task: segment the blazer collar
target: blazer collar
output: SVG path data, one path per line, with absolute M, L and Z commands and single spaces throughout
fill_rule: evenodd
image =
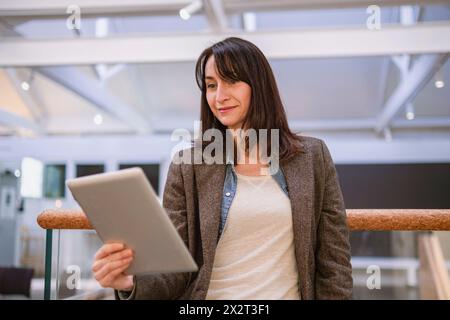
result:
M 200 227 L 201 238 L 203 249 L 204 264 L 210 263 L 212 265 L 214 259 L 215 251 L 219 233 L 220 216 L 222 201 L 222 197 L 226 166 L 225 164 L 202 164 L 194 166 L 196 181 L 196 185 L 198 192 L 198 196 Z
M 294 239 L 297 260 L 302 260 L 304 265 L 308 258 L 311 224 L 313 208 L 313 198 L 314 188 L 313 167 L 311 159 L 311 155 L 307 152 L 301 152 L 294 156 L 290 160 L 280 164 L 280 166 L 285 176 L 285 180 L 289 191 L 293 221 Z M 213 265 L 216 247 L 219 235 L 220 214 L 221 210 L 224 183 L 226 171 L 226 162 L 222 164 L 208 164 L 204 163 L 194 166 L 199 200 L 199 212 L 201 239 L 203 247 L 203 256 L 205 264 Z

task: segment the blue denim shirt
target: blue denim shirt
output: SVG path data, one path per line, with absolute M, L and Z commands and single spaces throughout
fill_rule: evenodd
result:
M 221 219 L 219 229 L 219 235 L 221 235 L 225 225 L 228 214 L 230 208 L 236 192 L 237 188 L 237 176 L 232 162 L 227 161 L 226 168 L 225 182 L 224 182 L 222 203 L 221 212 Z M 274 174 L 272 176 L 286 195 L 289 197 L 288 189 L 286 181 L 283 173 L 281 168 Z

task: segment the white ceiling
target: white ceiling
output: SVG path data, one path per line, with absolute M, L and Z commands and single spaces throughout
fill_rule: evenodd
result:
M 371 119 L 375 121 L 382 111 L 384 104 L 401 81 L 400 73 L 390 56 L 369 56 L 365 57 L 308 58 L 300 59 L 270 59 L 290 122 L 350 120 L 355 122 Z M 128 64 L 116 66 L 118 71 L 103 81 L 98 80 L 94 65 L 72 67 L 90 80 L 97 81 L 105 93 L 130 110 L 134 116 L 141 117 L 148 124 L 149 132 L 169 132 L 180 125 L 192 130 L 192 122 L 199 117 L 199 91 L 195 83 L 194 72 L 195 61 L 139 64 Z M 24 94 L 30 96 L 41 112 L 42 118 L 35 121 L 43 127 L 43 135 L 94 133 L 133 133 L 135 129 L 121 119 L 64 86 L 42 75 L 36 67 L 30 90 Z M 366 8 L 282 10 L 273 6 L 272 10 L 255 11 L 257 31 L 297 30 L 301 28 L 326 28 L 332 33 L 334 29 L 349 26 L 364 27 L 367 17 Z M 180 34 L 197 32 L 210 33 L 208 20 L 203 13 L 197 14 L 187 21 L 181 20 L 176 11 L 171 14 L 142 16 L 117 14 L 108 18 L 108 35 L 125 37 L 138 34 L 150 36 L 154 33 Z M 0 16 L 5 32 L 0 32 L 3 37 L 16 37 L 48 39 L 71 38 L 79 37 L 65 27 L 65 18 L 32 16 L 24 17 L 4 16 Z M 437 119 L 450 119 L 450 64 L 447 60 L 441 72 L 446 85 L 443 89 L 436 89 L 433 78 L 418 93 L 414 101 L 416 120 L 426 117 Z M 14 86 L 6 84 L 4 79 L 0 92 L 9 92 L 0 96 L 0 109 L 23 116 L 27 107 L 23 97 L 11 97 Z M 448 3 L 422 7 L 420 22 L 450 21 L 450 8 Z M 382 7 L 381 20 L 383 24 L 399 24 L 399 7 Z M 87 17 L 82 20 L 81 37 L 95 37 L 97 17 Z M 230 11 L 227 15 L 228 25 L 236 30 L 242 28 L 242 14 Z M 0 122 L 0 134 L 21 135 L 13 121 L 6 124 Z M 25 67 L 16 68 L 18 82 L 28 79 L 32 69 Z M 104 122 L 99 126 L 94 124 L 93 119 L 96 114 L 102 114 Z M 7 79 L 6 69 L 1 69 L 0 78 Z M 404 119 L 404 110 L 396 115 L 394 119 Z M 438 130 L 449 131 L 450 126 L 440 126 Z M 450 39 L 441 39 L 447 43 Z M 332 48 L 335 43 L 328 43 Z M 59 67 L 48 67 L 55 70 Z

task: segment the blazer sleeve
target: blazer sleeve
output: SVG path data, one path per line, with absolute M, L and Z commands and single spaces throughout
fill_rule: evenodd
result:
M 344 202 L 337 175 L 336 169 L 329 151 L 325 143 L 321 140 L 322 148 L 323 161 L 325 176 L 325 182 L 322 208 L 318 224 L 317 235 L 317 244 L 315 256 L 316 262 L 315 285 L 315 299 L 351 299 L 353 286 L 349 235 Z
M 121 292 L 115 291 L 115 295 L 116 299 L 144 299 L 169 300 L 179 298 L 184 292 L 189 284 L 192 273 L 162 273 L 154 275 L 138 275 L 134 277 L 134 287 L 131 293 Z M 182 164 L 177 164 L 172 161 L 170 165 L 163 196 L 163 206 L 166 210 L 173 224 L 186 244 L 188 245 L 186 210 L 186 202 L 185 193 L 181 168 Z

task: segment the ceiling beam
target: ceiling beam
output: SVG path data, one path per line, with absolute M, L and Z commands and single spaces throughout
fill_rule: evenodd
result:
M 36 71 L 48 78 L 58 83 L 67 89 L 70 90 L 91 103 L 95 106 L 127 124 L 132 129 L 140 133 L 145 133 L 149 132 L 149 126 L 140 114 L 137 113 L 132 106 L 128 106 L 112 95 L 97 81 L 88 77 L 75 68 L 73 67 L 60 67 L 56 68 L 52 67 L 44 67 L 42 68 L 37 68 Z
M 106 163 L 110 160 L 120 163 L 137 162 L 146 163 L 159 162 L 163 159 L 170 159 L 171 152 L 179 144 L 179 140 L 175 141 L 171 140 L 169 135 L 146 135 L 138 136 L 124 135 L 120 136 L 113 134 L 97 136 L 53 136 L 39 137 L 35 139 L 29 139 L 18 137 L 0 137 L 0 160 L 5 161 L 15 161 L 31 154 L 40 160 L 53 163 L 58 162 L 74 161 L 76 163 Z M 450 163 L 450 140 L 448 135 L 437 136 L 424 134 L 418 139 L 404 138 L 400 136 L 387 143 L 375 136 L 323 134 L 317 136 L 326 141 L 334 160 L 336 164 L 348 163 Z
M 410 26 L 415 25 L 419 22 L 420 16 L 422 11 L 420 6 L 401 6 L 399 9 L 399 15 L 400 23 L 405 26 Z M 407 76 L 410 66 L 411 59 L 411 55 L 407 54 L 392 56 L 391 58 L 393 62 L 401 72 L 401 78 Z
M 289 127 L 294 131 L 325 131 L 330 130 L 330 131 L 353 130 L 365 130 L 373 128 L 374 119 L 368 118 L 362 118 L 360 119 L 332 119 L 310 120 L 293 120 L 289 121 Z
M 19 35 L 14 29 L 15 25 L 14 25 L 9 22 L 5 20 L 7 19 L 1 19 L 0 17 L 0 36 L 6 36 L 10 37 L 19 36 Z
M 347 118 L 347 119 L 293 120 L 289 120 L 289 127 L 295 131 L 340 131 L 363 130 L 372 132 L 377 122 L 377 118 Z M 413 120 L 401 119 L 395 119 L 392 123 L 392 129 L 404 129 L 439 128 L 450 129 L 450 117 L 420 117 Z M 193 132 L 195 123 L 198 119 L 186 116 L 182 117 L 178 117 L 161 114 L 160 117 L 153 127 L 154 132 L 171 134 L 175 129 L 182 128 Z
M 44 132 L 41 122 L 46 113 L 44 108 L 36 102 L 36 97 L 30 91 L 24 92 L 21 86 L 21 81 L 18 75 L 16 70 L 12 68 L 5 68 L 5 73 L 10 82 L 13 86 L 27 108 L 30 112 L 34 120 L 33 126 L 37 126 L 38 130 L 30 129 L 33 131 L 40 133 Z M 14 29 L 14 25 L 11 25 L 0 18 L 0 36 L 6 36 L 21 37 L 21 35 Z M 27 124 L 29 120 L 25 119 Z
M 228 23 L 224 8 L 223 1 L 221 0 L 204 0 L 204 9 L 210 26 L 212 31 L 217 32 L 221 32 L 226 31 L 228 27 Z
M 429 54 L 418 57 L 411 68 L 406 75 L 402 77 L 398 86 L 388 99 L 383 107 L 381 112 L 377 118 L 377 122 L 375 128 L 378 133 L 380 133 L 390 125 L 390 123 L 395 116 L 408 102 L 412 102 L 417 95 L 444 63 L 448 58 L 448 54 Z
M 309 10 L 313 9 L 338 8 L 366 7 L 370 5 L 389 6 L 396 6 L 413 4 L 422 5 L 426 5 L 432 3 L 449 3 L 444 0 L 299 0 L 224 0 L 223 6 L 226 13 L 241 13 L 247 11 L 292 10 Z M 126 15 L 142 15 L 173 14 L 178 12 L 181 8 L 190 4 L 193 0 L 110 0 L 106 1 L 102 0 L 77 0 L 76 3 L 81 9 L 82 16 L 115 15 L 125 16 Z M 11 17 L 27 17 L 34 18 L 67 17 L 66 9 L 70 5 L 75 4 L 73 0 L 2 0 L 0 3 L 0 16 Z
M 13 129 L 21 128 L 30 130 L 36 133 L 40 134 L 44 133 L 41 127 L 32 121 L 29 120 L 16 114 L 3 110 L 5 108 L 0 107 L 0 125 Z
M 141 116 L 133 111 L 132 107 L 126 106 L 108 93 L 101 84 L 87 77 L 73 67 L 67 67 L 56 70 L 49 68 L 41 68 L 36 70 L 47 77 L 92 103 L 101 110 L 106 112 L 121 120 L 133 130 L 143 133 L 148 132 L 148 125 L 143 121 Z M 20 87 L 20 81 L 14 68 L 6 68 L 6 73 L 26 105 L 30 110 L 37 123 L 43 121 L 42 116 L 46 114 L 43 109 L 38 107 L 34 99 L 29 92 L 23 92 Z M 11 36 L 21 37 L 22 35 L 12 28 L 6 28 L 5 24 L 0 21 L 0 34 Z M 47 119 L 46 124 L 46 128 L 50 130 L 54 130 L 55 124 Z M 99 94 L 92 94 L 96 91 L 89 91 L 89 88 L 96 89 Z M 77 129 L 87 128 L 85 123 Z M 68 131 L 67 122 L 62 126 Z M 41 125 L 36 124 L 40 130 L 44 131 Z M 101 127 L 105 130 L 105 124 Z
M 344 130 L 342 131 L 355 130 L 372 130 L 376 123 L 376 119 L 368 118 L 364 118 L 360 119 L 356 118 L 357 119 L 343 119 L 321 120 L 290 121 L 289 122 L 290 127 L 294 130 L 315 131 L 337 131 Z M 392 128 L 395 129 L 422 128 L 450 128 L 450 117 L 424 117 L 412 120 L 402 119 L 397 119 L 392 122 Z
M 441 23 L 424 23 L 409 27 L 395 26 L 385 27 L 380 30 L 374 31 L 363 28 L 342 28 L 289 31 L 247 33 L 209 34 L 198 34 L 172 36 L 168 35 L 133 37 L 54 39 L 13 39 L 7 38 L 0 42 L 0 66 L 40 66 L 63 65 L 79 65 L 103 63 L 143 63 L 195 61 L 204 48 L 228 36 L 235 36 L 244 38 L 254 43 L 265 53 L 268 58 L 276 59 L 295 58 L 313 58 L 363 56 L 373 56 L 399 54 L 445 53 L 450 52 L 450 41 L 443 41 L 450 38 L 450 22 Z
M 99 81 L 103 82 L 116 73 L 122 70 L 126 66 L 123 64 L 110 65 L 102 64 L 98 64 L 92 67 L 96 73 L 98 77 Z M 110 29 L 111 19 L 107 18 L 97 18 L 95 22 L 95 36 L 99 38 L 106 37 L 110 34 Z
M 131 134 L 136 133 L 128 125 L 122 122 L 118 122 L 116 121 L 112 122 L 105 119 L 101 125 L 98 125 L 94 123 L 93 119 L 82 116 L 53 116 L 46 121 L 46 130 L 48 134 L 57 135 L 61 134 L 66 135 L 95 134 L 99 134 L 103 135 L 108 133 L 113 134 Z
M 153 99 L 150 95 L 148 88 L 151 84 L 144 80 L 144 76 L 142 75 L 142 71 L 140 66 L 136 64 L 121 64 L 125 66 L 125 73 L 128 77 L 136 91 L 138 99 L 137 103 L 142 111 L 146 114 L 149 125 L 153 128 L 155 121 L 155 117 L 158 113 L 157 106 L 155 103 L 155 99 Z M 115 19 L 111 21 L 112 25 L 115 29 L 116 32 L 121 31 L 122 33 L 125 29 L 124 23 L 124 19 Z
M 30 0 L 2 0 L 0 3 L 0 16 L 9 17 L 31 17 L 33 18 L 66 17 L 70 15 L 66 12 L 67 8 L 74 4 L 80 7 L 82 16 L 113 15 L 142 14 L 163 14 L 174 13 L 191 2 L 187 0 L 129 0 L 125 1 L 121 0 L 79 0 L 75 1 L 69 0 L 42 0 L 38 1 Z
M 252 32 L 257 31 L 257 18 L 255 13 L 253 12 L 244 12 L 242 15 L 242 23 L 243 29 L 247 32 Z
M 417 1 L 411 0 L 248 0 L 244 1 L 240 0 L 225 0 L 225 10 L 230 13 L 235 13 L 249 11 L 260 11 L 283 10 L 304 10 L 327 9 L 340 9 L 361 7 L 367 7 L 371 5 L 376 5 L 385 7 L 407 5 L 424 5 L 436 3 L 442 3 L 449 4 L 444 0 L 415 0 Z
M 36 123 L 40 123 L 43 119 L 46 113 L 42 105 L 40 105 L 36 102 L 35 98 L 32 93 L 32 87 L 29 91 L 24 91 L 21 87 L 21 80 L 20 80 L 16 70 L 12 68 L 6 68 L 5 73 L 14 87 L 17 93 L 21 98 L 24 103 L 29 110 L 34 119 Z

